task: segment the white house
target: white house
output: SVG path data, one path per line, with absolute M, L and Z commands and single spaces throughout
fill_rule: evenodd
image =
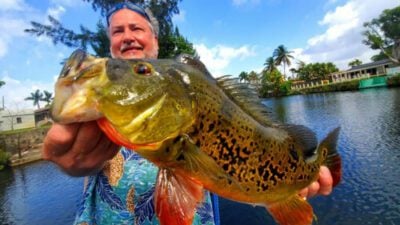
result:
M 35 127 L 35 121 L 34 110 L 32 109 L 28 109 L 15 111 L 6 109 L 0 111 L 0 131 L 4 131 L 20 129 L 27 128 Z

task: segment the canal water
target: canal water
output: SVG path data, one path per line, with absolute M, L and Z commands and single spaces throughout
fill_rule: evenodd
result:
M 270 99 L 263 101 L 271 110 L 275 120 L 286 123 L 306 125 L 315 131 L 320 141 L 330 131 L 339 126 L 341 127 L 338 146 L 343 162 L 343 180 L 329 197 L 320 196 L 310 200 L 317 217 L 317 224 L 324 225 L 381 225 L 396 225 L 400 223 L 400 89 L 377 88 L 354 92 L 326 93 Z M 40 162 L 9 170 L 0 172 L 0 225 L 7 224 L 23 225 L 28 224 L 70 224 L 74 216 L 74 212 L 82 190 L 83 179 L 67 177 L 51 163 Z M 225 225 L 248 224 L 260 225 L 273 224 L 271 217 L 267 214 L 263 208 L 244 205 L 221 199 L 220 204 L 221 222 Z

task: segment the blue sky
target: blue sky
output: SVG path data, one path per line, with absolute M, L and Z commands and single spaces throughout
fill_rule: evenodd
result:
M 174 16 L 173 21 L 187 39 L 193 43 L 202 60 L 215 77 L 226 74 L 237 75 L 242 71 L 261 71 L 266 58 L 272 55 L 274 49 L 282 44 L 292 51 L 295 58 L 292 67 L 296 67 L 298 59 L 307 63 L 324 62 L 333 62 L 341 69 L 346 69 L 348 62 L 356 58 L 368 63 L 370 57 L 375 53 L 362 43 L 363 23 L 377 17 L 385 9 L 399 6 L 399 0 L 247 0 L 184 0 L 179 4 L 180 14 Z M 24 33 L 23 30 L 30 27 L 30 20 L 48 24 L 47 16 L 52 15 L 68 28 L 77 30 L 81 24 L 93 30 L 98 20 L 103 20 L 99 12 L 94 12 L 89 4 L 81 0 L 0 0 L 0 80 L 6 81 L 6 85 L 0 88 L 0 96 L 4 96 L 6 108 L 20 109 L 33 108 L 32 103 L 22 100 L 37 89 L 53 91 L 54 82 L 61 68 L 60 61 L 69 56 L 73 49 L 53 44 L 51 40 L 45 37 L 37 37 Z

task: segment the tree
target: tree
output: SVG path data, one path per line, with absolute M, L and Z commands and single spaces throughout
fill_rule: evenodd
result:
M 49 106 L 53 99 L 52 93 L 45 90 L 43 92 L 44 95 L 41 100 L 42 101 L 46 102 L 46 106 Z
M 40 102 L 43 98 L 43 94 L 41 93 L 39 89 L 35 90 L 37 91 L 31 93 L 31 96 L 25 98 L 25 100 L 33 101 L 33 104 L 35 107 L 36 105 L 39 110 L 40 108 Z
M 259 79 L 258 75 L 255 71 L 251 71 L 248 75 L 248 79 L 251 84 L 255 84 L 258 83 Z
M 1 88 L 4 84 L 5 86 L 5 82 L 0 80 L 0 86 Z
M 372 21 L 364 23 L 364 26 L 367 30 L 362 34 L 366 37 L 364 38 L 363 43 L 369 46 L 373 49 L 378 49 L 388 58 L 395 63 L 400 63 L 400 6 L 390 9 L 384 10 L 378 18 L 371 19 Z
M 273 57 L 271 56 L 272 57 L 268 57 L 265 62 L 264 64 L 265 66 L 264 71 L 271 72 L 277 69 L 276 67 L 276 63 Z
M 306 66 L 306 63 L 304 61 L 298 60 L 297 63 L 298 67 L 297 69 L 295 68 L 291 68 L 290 71 L 292 74 L 292 76 L 296 75 L 295 78 L 298 79 L 299 77 L 299 72 L 303 70 L 302 69 Z
M 267 96 L 271 94 L 275 95 L 273 96 L 278 96 L 280 91 L 280 87 L 284 81 L 284 77 L 283 76 L 279 70 L 274 70 L 270 72 L 266 71 L 264 71 L 262 75 L 262 82 L 261 89 L 260 91 L 262 96 Z
M 281 45 L 276 48 L 273 53 L 273 57 L 275 57 L 275 61 L 276 65 L 281 65 L 282 63 L 284 68 L 284 72 L 283 76 L 286 77 L 286 65 L 288 66 L 292 65 L 291 64 L 290 58 L 291 59 L 295 58 L 289 54 L 293 52 L 292 51 L 288 51 L 284 45 Z
M 103 57 L 110 57 L 109 47 L 110 43 L 107 37 L 107 29 L 101 21 L 97 22 L 97 31 L 91 31 L 83 25 L 80 26 L 80 33 L 66 28 L 58 21 L 49 15 L 50 26 L 31 21 L 32 28 L 24 30 L 27 32 L 39 36 L 45 35 L 52 39 L 54 44 L 62 43 L 68 47 L 87 49 L 88 47 L 92 48 L 96 56 Z M 159 34 L 158 38 L 159 42 L 159 58 L 170 58 L 182 53 L 186 53 L 195 55 L 195 51 L 191 43 L 181 36 L 177 30 L 173 28 L 172 17 L 175 14 L 179 13 L 178 4 L 181 0 L 165 0 L 167 1 L 155 0 L 148 1 L 142 0 L 130 0 L 134 3 L 151 9 L 159 23 Z M 106 13 L 116 2 L 122 2 L 119 0 L 82 0 L 91 3 L 93 8 L 96 12 L 98 9 L 103 17 Z
M 307 81 L 322 79 L 328 79 L 329 74 L 339 71 L 337 67 L 333 63 L 329 62 L 327 63 L 315 63 L 307 64 L 304 66 L 298 69 L 298 75 L 300 79 Z
M 350 67 L 352 67 L 362 65 L 362 61 L 361 61 L 358 59 L 354 59 L 354 60 L 349 62 L 348 65 Z
M 249 76 L 247 72 L 243 71 L 239 74 L 239 80 L 240 82 L 244 81 L 245 82 L 249 82 Z

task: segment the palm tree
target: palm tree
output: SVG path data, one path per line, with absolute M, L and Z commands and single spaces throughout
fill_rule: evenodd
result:
M 45 90 L 43 91 L 44 95 L 44 96 L 41 100 L 45 102 L 46 102 L 46 106 L 50 105 L 50 104 L 53 99 L 52 93 Z
M 33 102 L 33 104 L 35 107 L 36 105 L 39 110 L 40 108 L 40 101 L 42 101 L 43 97 L 43 95 L 38 88 L 36 91 L 31 93 L 31 96 L 25 98 L 25 100 L 32 100 Z
M 243 81 L 248 82 L 249 80 L 249 76 L 247 72 L 243 71 L 239 74 L 239 81 L 242 82 Z
M 268 57 L 265 62 L 264 64 L 265 66 L 264 71 L 269 72 L 269 73 L 277 69 L 276 67 L 276 63 L 273 57 L 271 56 L 272 57 Z
M 292 51 L 288 51 L 284 45 L 281 45 L 276 48 L 273 53 L 273 57 L 275 57 L 275 61 L 276 65 L 280 65 L 283 64 L 284 68 L 284 76 L 286 79 L 286 65 L 288 66 L 292 65 L 291 64 L 290 58 L 291 59 L 295 58 L 289 54 L 293 52 Z
M 258 75 L 255 71 L 251 71 L 248 75 L 248 79 L 251 84 L 255 84 L 258 83 L 259 79 Z

